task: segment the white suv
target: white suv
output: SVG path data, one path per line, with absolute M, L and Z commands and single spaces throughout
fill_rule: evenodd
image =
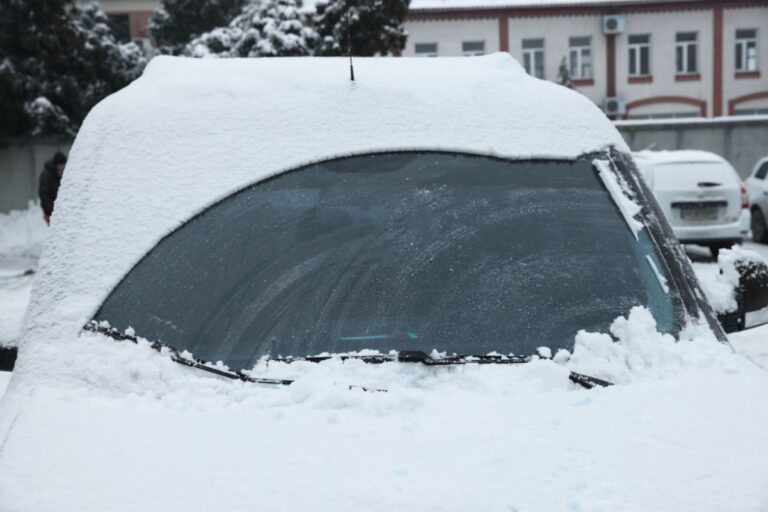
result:
M 750 176 L 747 180 L 747 185 L 752 203 L 751 208 L 751 223 L 754 241 L 764 243 L 768 243 L 768 229 L 766 226 L 766 212 L 768 212 L 768 182 L 766 182 L 766 175 L 768 175 L 768 157 L 765 157 L 756 164 Z
M 634 155 L 639 168 L 671 225 L 676 236 L 681 242 L 708 246 L 715 257 L 720 249 L 739 243 L 749 236 L 750 222 L 749 198 L 746 187 L 734 169 L 725 159 L 711 152 L 687 150 L 674 151 L 641 151 Z

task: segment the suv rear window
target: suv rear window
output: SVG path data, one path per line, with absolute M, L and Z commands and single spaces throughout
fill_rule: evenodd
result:
M 696 187 L 698 183 L 708 183 L 740 187 L 740 181 L 731 167 L 725 163 L 717 162 L 682 162 L 678 163 L 656 164 L 653 168 L 654 188 L 685 188 Z
M 570 348 L 579 329 L 605 330 L 615 318 L 637 305 L 649 306 L 663 331 L 673 329 L 673 302 L 653 268 L 663 269 L 642 229 L 637 241 L 589 161 L 515 161 L 463 154 L 420 152 L 372 154 L 324 162 L 288 172 L 240 191 L 206 210 L 160 242 L 120 283 L 95 316 L 122 330 L 132 326 L 138 335 L 188 350 L 201 360 L 222 361 L 234 369 L 251 368 L 262 355 L 300 356 L 365 350 L 435 350 L 461 354 L 532 354 L 538 346 Z

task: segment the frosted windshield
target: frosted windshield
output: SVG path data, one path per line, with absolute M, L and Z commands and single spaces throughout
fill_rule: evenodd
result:
M 639 304 L 650 308 L 664 332 L 673 329 L 673 302 L 656 273 L 664 270 L 642 230 L 637 241 L 589 162 L 514 161 L 459 154 L 427 152 L 365 155 L 304 167 L 247 188 L 214 205 L 160 242 L 120 283 L 95 316 L 121 330 L 132 326 L 138 335 L 182 348 L 207 361 L 222 361 L 234 368 L 249 368 L 263 355 L 297 356 L 365 350 L 435 350 L 461 354 L 511 353 L 528 356 L 539 346 L 571 348 L 578 329 L 606 330 L 613 320 Z

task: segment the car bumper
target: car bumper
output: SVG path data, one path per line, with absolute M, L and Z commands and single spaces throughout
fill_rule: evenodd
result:
M 732 223 L 717 225 L 689 226 L 673 226 L 673 231 L 680 242 L 685 243 L 695 243 L 699 244 L 718 243 L 738 243 L 751 236 L 750 229 L 751 216 L 749 210 L 742 210 L 740 215 L 738 221 Z

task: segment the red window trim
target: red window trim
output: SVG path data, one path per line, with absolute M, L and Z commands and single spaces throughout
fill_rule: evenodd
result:
M 735 74 L 735 78 L 738 79 L 743 79 L 760 78 L 761 74 L 759 70 L 754 70 L 756 71 L 736 71 Z
M 759 99 L 768 99 L 768 91 L 760 91 L 762 92 L 753 93 L 733 98 L 728 102 L 728 111 L 729 115 L 735 115 L 736 106 L 741 103 Z
M 678 74 L 674 77 L 676 82 L 692 81 L 700 81 L 702 76 L 698 73 L 688 73 L 684 74 Z
M 639 76 L 629 76 L 628 81 L 628 83 L 633 84 L 637 84 L 652 83 L 653 81 L 653 76 L 651 75 L 643 75 Z
M 572 84 L 577 87 L 592 86 L 596 83 L 595 82 L 593 78 L 588 78 L 590 79 L 572 79 Z
M 707 113 L 707 105 L 706 101 L 696 98 L 680 96 L 656 96 L 654 97 L 649 97 L 627 103 L 626 107 L 627 113 L 633 109 L 649 105 L 664 103 L 677 103 L 691 105 L 698 107 L 699 111 L 701 117 L 706 117 Z

